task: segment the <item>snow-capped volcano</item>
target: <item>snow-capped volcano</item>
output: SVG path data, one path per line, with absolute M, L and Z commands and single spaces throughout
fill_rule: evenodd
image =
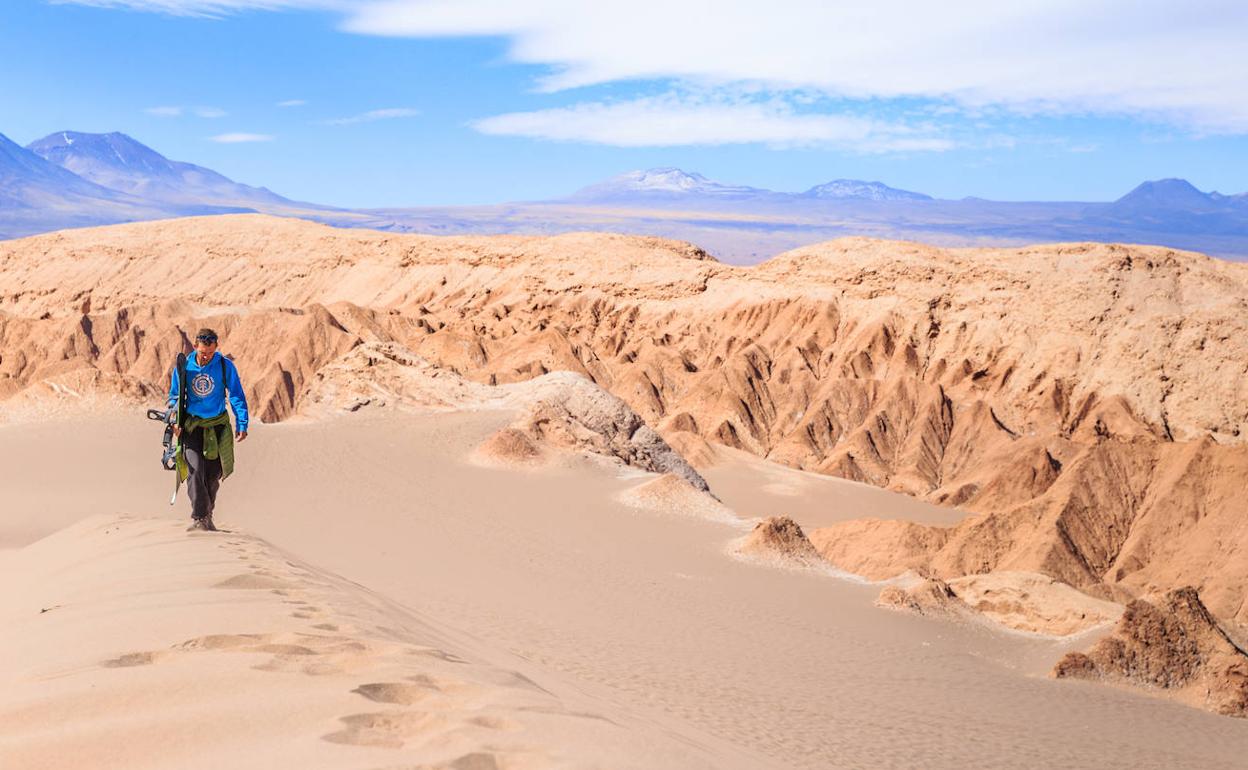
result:
M 829 200 L 861 200 L 884 201 L 911 200 L 932 200 L 931 196 L 925 194 L 893 188 L 877 181 L 871 182 L 846 179 L 838 179 L 811 188 L 802 194 L 802 197 Z
M 632 199 L 656 199 L 667 200 L 685 198 L 749 199 L 777 195 L 768 190 L 739 185 L 729 185 L 711 180 L 700 174 L 671 167 L 663 167 L 628 172 L 594 185 L 583 188 L 572 195 L 570 199 L 578 201 L 616 201 Z
M 206 212 L 185 207 L 174 207 L 148 201 L 121 191 L 101 186 L 49 161 L 0 134 L 0 238 L 12 237 L 63 228 L 139 220 Z
M 703 175 L 671 167 L 663 167 L 629 172 L 579 190 L 566 200 L 577 202 L 636 202 L 753 201 L 775 203 L 816 200 L 843 201 L 903 201 L 932 200 L 928 195 L 889 187 L 879 182 L 840 179 L 816 186 L 802 193 L 780 192 L 742 185 L 727 184 L 709 179 Z
M 121 198 L 115 191 L 104 189 L 23 148 L 0 133 L 0 200 L 17 205 L 51 205 L 50 201 L 70 196 L 89 198 L 112 199 Z

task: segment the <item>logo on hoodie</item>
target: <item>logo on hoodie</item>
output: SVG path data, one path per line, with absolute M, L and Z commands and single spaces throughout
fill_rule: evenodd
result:
M 193 393 L 197 396 L 204 397 L 212 393 L 215 387 L 215 383 L 211 376 L 205 373 L 198 373 L 191 381 L 191 388 Z

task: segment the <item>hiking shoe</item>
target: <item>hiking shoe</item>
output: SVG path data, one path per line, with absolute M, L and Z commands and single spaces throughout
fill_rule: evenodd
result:
M 211 516 L 200 518 L 195 518 L 192 523 L 187 529 L 187 531 L 195 531 L 199 530 L 206 531 L 217 531 Z

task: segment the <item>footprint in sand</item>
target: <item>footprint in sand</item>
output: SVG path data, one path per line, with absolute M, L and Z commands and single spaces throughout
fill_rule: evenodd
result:
M 344 729 L 326 735 L 322 738 L 329 742 L 349 745 L 400 748 L 410 739 L 422 734 L 440 733 L 452 725 L 442 713 L 409 711 L 404 712 L 385 712 L 356 714 L 340 717 L 339 721 L 345 725 Z
M 419 674 L 400 682 L 375 682 L 362 684 L 351 691 L 376 703 L 410 707 L 428 703 L 429 710 L 413 709 L 398 711 L 355 714 L 340 718 L 346 728 L 324 736 L 325 740 L 337 743 L 398 748 L 418 737 L 432 738 L 437 735 L 445 739 L 446 733 L 473 729 L 494 731 L 519 729 L 515 723 L 502 717 L 489 714 L 474 713 L 470 716 L 457 714 L 456 700 L 447 700 L 448 695 L 465 696 L 477 692 L 480 688 L 468 682 Z
M 410 647 L 406 650 L 406 654 L 414 656 L 423 656 L 432 657 L 445 662 L 457 664 L 468 664 L 467 660 L 448 652 L 436 648 L 426 647 Z
M 376 702 L 400 705 L 412 705 L 439 695 L 444 691 L 440 688 L 431 684 L 417 683 L 370 683 L 362 685 L 351 691 Z
M 217 588 L 242 589 L 284 589 L 291 588 L 290 584 L 270 576 L 254 574 L 240 574 L 213 585 Z
M 269 637 L 258 634 L 229 634 L 227 635 L 209 635 L 189 640 L 174 646 L 174 649 L 186 651 L 209 650 L 233 650 L 248 647 L 262 642 Z
M 270 653 L 275 655 L 288 656 L 318 655 L 323 653 L 305 646 L 296 644 L 288 644 L 275 643 L 261 645 L 248 649 L 249 652 L 257 652 Z
M 166 653 L 153 651 L 151 652 L 139 652 L 124 654 L 117 658 L 103 662 L 102 666 L 109 668 L 122 668 L 153 664 L 158 660 L 166 655 Z
M 445 763 L 429 764 L 399 768 L 386 768 L 383 770 L 501 770 L 512 765 L 500 763 L 500 755 L 486 752 L 472 752 Z
M 482 752 L 474 752 L 462 756 L 443 766 L 447 770 L 501 770 L 498 761 L 498 755 Z M 442 768 L 436 768 L 436 770 L 442 770 Z

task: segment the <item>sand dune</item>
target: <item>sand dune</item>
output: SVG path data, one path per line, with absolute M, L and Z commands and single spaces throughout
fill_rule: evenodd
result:
M 475 660 L 455 635 L 354 584 L 296 561 L 257 537 L 240 532 L 186 534 L 179 522 L 97 515 L 0 559 L 6 585 L 20 579 L 28 590 L 5 593 L 0 614 L 0 652 L 6 662 L 0 709 L 0 751 L 8 768 L 332 767 L 393 766 L 454 769 L 568 767 L 745 767 L 754 765 L 663 734 L 607 703 L 572 693 L 566 699 L 520 672 Z
M 222 490 L 220 522 L 237 532 L 214 540 L 159 521 L 137 520 L 131 539 L 73 529 L 65 535 L 88 538 L 56 575 L 22 566 L 23 584 L 66 590 L 33 591 L 19 608 L 64 607 L 0 629 L 7 667 L 3 703 L 21 709 L 65 686 L 64 708 L 97 677 L 185 677 L 169 690 L 120 689 L 112 694 L 142 714 L 160 691 L 189 704 L 218 670 L 253 688 L 206 699 L 191 721 L 266 704 L 296 704 L 256 716 L 256 733 L 214 727 L 190 742 L 214 743 L 218 757 L 264 752 L 277 733 L 298 750 L 314 746 L 319 760 L 369 756 L 349 767 L 406 767 L 494 751 L 505 768 L 517 744 L 576 762 L 581 727 L 546 744 L 541 722 L 525 720 L 528 690 L 489 689 L 482 708 L 523 726 L 517 733 L 469 726 L 446 754 L 433 754 L 429 738 L 456 731 L 412 716 L 342 721 L 343 716 L 418 711 L 420 706 L 369 699 L 414 700 L 413 692 L 387 687 L 446 672 L 382 662 L 322 654 L 312 635 L 340 637 L 385 649 L 412 645 L 445 651 L 469 661 L 461 680 L 495 686 L 506 672 L 518 672 L 551 692 L 550 709 L 604 715 L 635 737 L 648 758 L 664 767 L 671 739 L 691 752 L 674 766 L 761 767 L 993 767 L 1233 768 L 1247 749 L 1239 723 L 1151 697 L 1043 676 L 1070 647 L 1064 642 L 916 619 L 872 607 L 878 587 L 836 579 L 829 572 L 783 569 L 730 558 L 727 547 L 750 526 L 656 507 L 644 509 L 615 502 L 629 491 L 664 479 L 617 463 L 562 463 L 535 470 L 478 466 L 469 460 L 477 445 L 517 417 L 508 411 L 386 411 L 258 428 L 241 453 L 239 468 Z M 5 426 L 0 483 L 16 499 L 42 504 L 13 546 L 93 512 L 128 506 L 135 515 L 168 517 L 166 475 L 155 467 L 155 430 L 136 415 L 127 422 L 104 420 Z M 82 446 L 113 445 L 120 449 L 79 470 L 73 487 L 91 491 L 89 505 L 40 477 L 36 469 L 53 464 L 71 427 Z M 837 479 L 823 479 L 884 517 L 906 510 L 913 500 Z M 115 725 L 63 714 L 60 741 L 104 741 Z M 0 735 L 1 745 L 44 751 L 46 732 L 26 723 Z M 246 635 L 239 650 L 181 650 L 178 645 L 211 635 Z M 310 677 L 301 667 L 329 662 L 347 671 Z M 342 732 L 378 744 L 360 747 L 323 739 Z M 750 507 L 730 490 L 719 492 L 727 509 Z M 75 597 L 110 593 L 113 603 L 84 604 Z M 967 721 L 976 725 L 976 741 L 962 739 Z M 28 548 L 59 548 L 57 536 Z M 610 766 L 616 755 L 599 755 L 594 766 Z M 39 558 L 54 573 L 58 558 Z

